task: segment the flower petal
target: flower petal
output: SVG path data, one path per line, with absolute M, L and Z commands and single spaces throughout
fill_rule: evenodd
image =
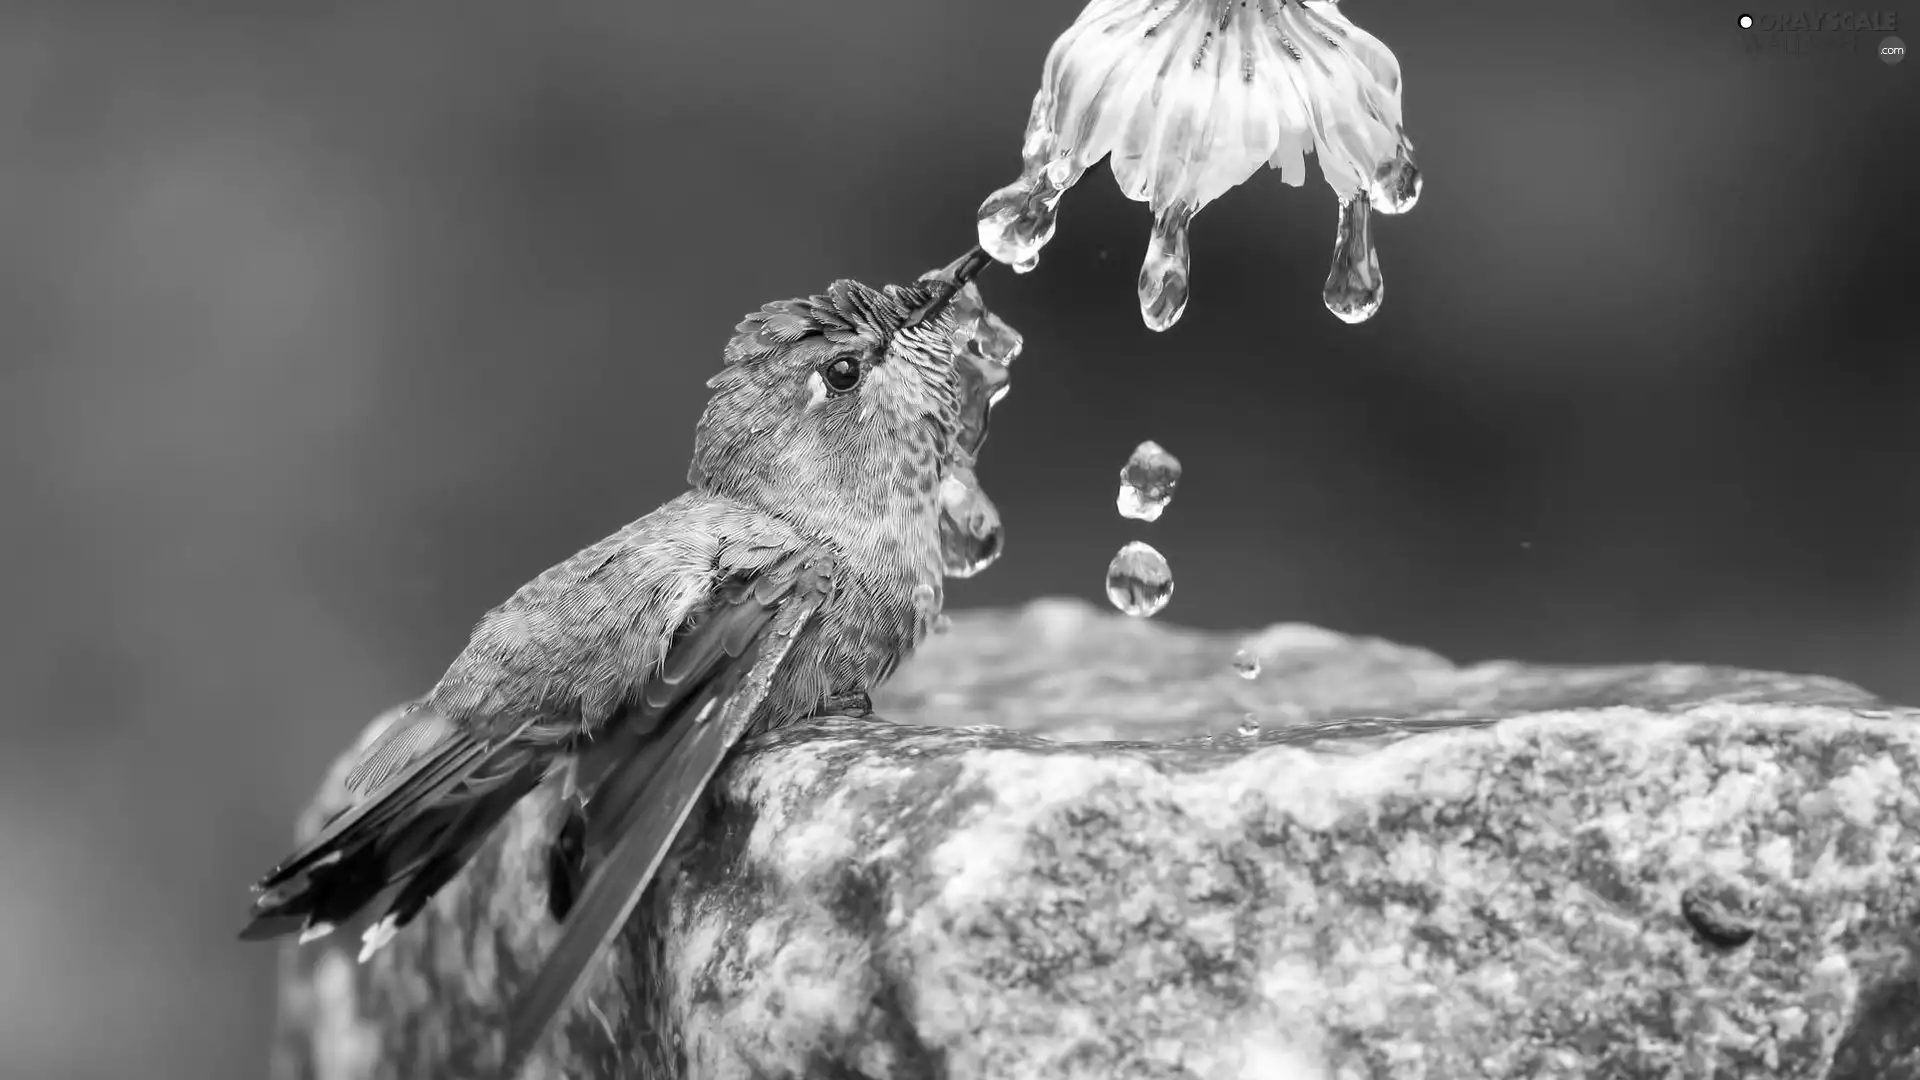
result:
M 1104 157 L 1125 197 L 1150 205 L 1156 227 L 1139 283 L 1143 317 L 1158 330 L 1170 324 L 1184 307 L 1187 266 L 1186 226 L 1193 215 L 1268 163 L 1295 187 L 1305 182 L 1305 155 L 1317 153 L 1322 174 L 1344 203 L 1360 196 L 1383 215 L 1404 212 L 1418 198 L 1420 181 L 1402 125 L 1400 65 L 1385 45 L 1344 18 L 1332 0 L 1092 0 L 1049 50 L 1039 91 L 1030 110 L 1021 180 L 995 193 L 980 209 L 981 245 L 996 258 L 1028 271 L 1052 233 L 1062 193 Z

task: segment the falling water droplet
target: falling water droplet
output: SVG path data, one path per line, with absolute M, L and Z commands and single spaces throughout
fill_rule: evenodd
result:
M 1261 725 L 1254 713 L 1246 713 L 1236 730 L 1236 734 L 1243 739 L 1251 739 L 1257 737 L 1261 730 Z
M 1120 484 L 1116 503 L 1119 515 L 1130 519 L 1151 522 L 1158 519 L 1173 496 L 1181 476 L 1180 461 L 1156 443 L 1150 440 L 1140 443 L 1120 472 Z
M 941 513 L 939 528 L 944 573 L 949 577 L 970 578 L 989 567 L 1003 553 L 1004 531 L 997 510 L 977 485 L 970 470 L 955 469 L 944 478 L 940 487 Z
M 935 619 L 931 628 L 933 633 L 939 635 L 943 635 L 949 632 L 952 627 L 952 621 L 951 617 L 944 614 L 939 614 Z
M 1383 299 L 1384 285 L 1371 237 L 1369 209 L 1371 203 L 1365 194 L 1356 194 L 1343 201 L 1331 268 L 1323 290 L 1323 299 L 1328 310 L 1348 324 L 1364 322 L 1378 311 Z
M 1261 672 L 1261 664 L 1258 658 L 1246 649 L 1240 649 L 1235 653 L 1232 664 L 1234 672 L 1243 679 L 1251 681 L 1258 678 Z
M 1190 253 L 1187 230 L 1193 213 L 1182 204 L 1174 204 L 1155 215 L 1147 251 L 1137 282 L 1137 291 L 1143 320 L 1148 328 L 1155 331 L 1164 331 L 1178 321 L 1187 305 L 1189 297 Z
M 1127 615 L 1141 618 L 1152 617 L 1165 607 L 1173 592 L 1174 584 L 1169 565 L 1159 552 L 1147 544 L 1135 540 L 1122 547 L 1108 567 L 1105 584 L 1108 597 L 1115 607 Z
M 1398 215 L 1411 211 L 1419 200 L 1423 187 L 1423 176 L 1412 158 L 1411 145 L 1403 141 L 1396 149 L 1394 158 L 1378 167 L 1370 187 L 1370 193 L 1376 212 L 1387 215 Z

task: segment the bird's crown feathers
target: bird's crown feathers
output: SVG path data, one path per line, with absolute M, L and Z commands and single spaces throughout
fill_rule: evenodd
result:
M 856 346 L 863 342 L 877 345 L 898 332 L 913 311 L 933 296 L 931 290 L 921 286 L 889 285 L 877 290 L 854 280 L 836 280 L 822 295 L 771 302 L 741 321 L 723 354 L 723 366 L 731 368 L 743 362 L 771 355 L 809 336 L 817 335 L 834 344 Z

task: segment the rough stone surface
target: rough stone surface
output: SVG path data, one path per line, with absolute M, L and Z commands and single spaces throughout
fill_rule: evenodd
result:
M 673 871 L 653 888 L 598 982 L 542 1050 L 533 1074 L 582 1078 L 1216 1078 L 1283 1080 L 1920 1078 L 1920 799 L 1914 788 L 1920 715 L 1834 680 L 1686 665 L 1559 669 L 1502 662 L 1458 668 L 1429 652 L 1292 625 L 1241 638 L 1123 620 L 1075 603 L 1042 602 L 1017 613 L 960 615 L 879 703 L 892 722 L 825 720 L 762 737 L 731 764 Z M 478 1075 L 497 1058 L 503 1007 L 557 935 L 544 908 L 544 859 L 554 806 L 534 798 L 420 922 L 367 966 L 351 963 L 352 935 L 287 952 L 276 1076 L 284 1080 Z M 1261 657 L 1263 676 L 1250 684 L 1230 672 L 1231 653 L 1243 645 Z M 336 775 L 307 817 L 309 830 L 342 796 Z M 1248 710 L 1265 721 L 1255 739 L 1232 734 Z

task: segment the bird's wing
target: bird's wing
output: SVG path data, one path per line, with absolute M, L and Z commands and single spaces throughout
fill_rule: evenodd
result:
M 637 690 L 625 712 L 611 720 L 583 755 L 580 771 L 590 785 L 587 848 L 605 853 L 568 915 L 560 939 L 515 1008 L 508 1028 L 503 1077 L 515 1077 L 547 1027 L 584 981 L 593 963 L 622 929 L 671 848 L 675 838 L 730 749 L 745 732 L 800 632 L 832 593 L 831 561 L 817 553 L 795 555 L 766 570 L 722 580 L 711 606 L 679 632 L 658 672 Z
M 773 569 L 805 545 L 776 519 L 744 512 L 736 503 L 685 495 L 546 571 L 485 617 L 436 690 L 388 727 L 362 755 L 346 782 L 362 798 L 261 880 L 243 939 L 260 939 L 300 930 L 315 934 L 357 917 L 384 895 L 393 899 L 373 941 L 406 922 L 458 871 L 515 801 L 540 782 L 555 757 L 580 734 L 594 730 L 660 674 L 673 630 L 712 605 L 716 581 Z

